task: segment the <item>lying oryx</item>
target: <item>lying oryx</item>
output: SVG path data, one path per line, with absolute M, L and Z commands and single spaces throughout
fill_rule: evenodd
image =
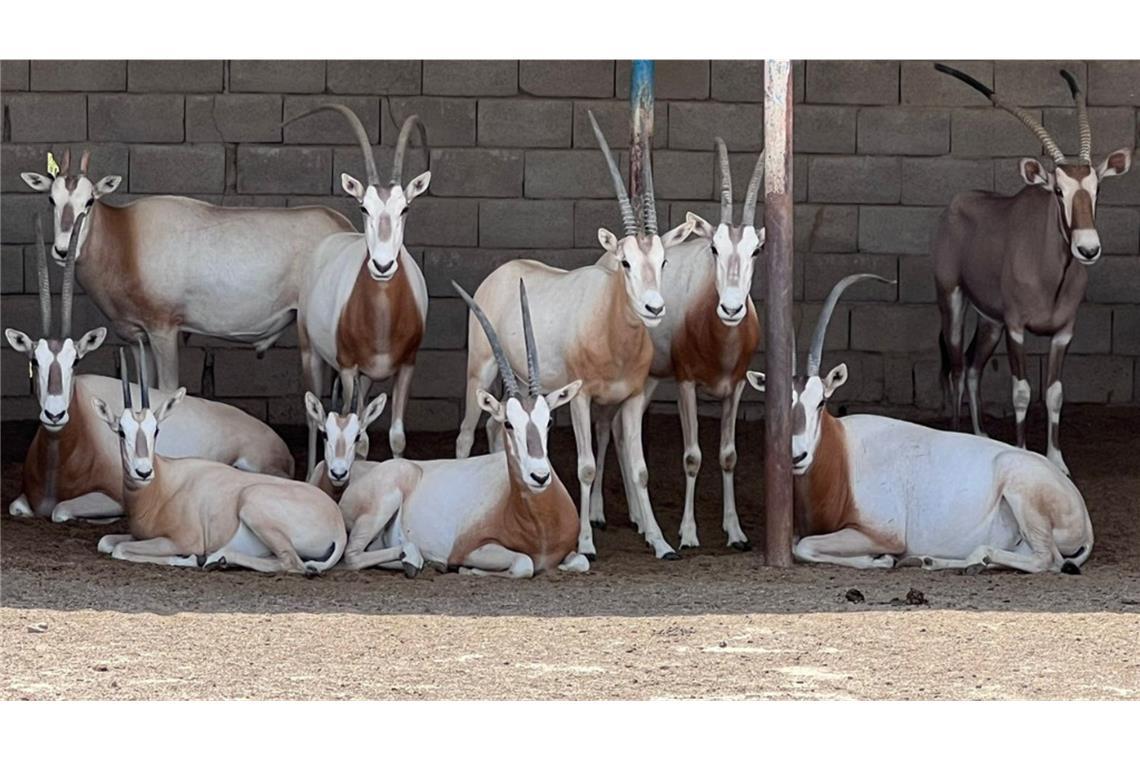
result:
M 47 256 L 42 237 L 42 227 L 37 217 L 37 257 L 42 337 L 35 341 L 19 330 L 9 328 L 4 332 L 11 348 L 27 356 L 41 410 L 39 428 L 26 455 L 22 474 L 24 491 L 10 506 L 10 513 L 17 516 L 50 516 L 58 523 L 73 518 L 102 519 L 122 516 L 122 486 L 116 438 L 92 416 L 90 404 L 93 397 L 114 398 L 117 383 L 113 378 L 73 374 L 77 361 L 103 344 L 107 328 L 95 328 L 76 340 L 71 339 L 75 257 L 75 246 L 83 220 L 82 214 L 71 233 L 71 247 L 63 278 L 61 302 L 60 338 L 53 338 Z M 170 422 L 158 446 L 159 454 L 172 457 L 193 456 L 217 461 L 244 469 L 292 478 L 294 461 L 286 445 L 267 425 L 235 407 L 203 399 L 186 398 L 185 413 Z M 170 394 L 155 390 L 155 397 L 162 404 Z M 123 410 L 114 405 L 114 415 Z
M 309 484 L 263 474 L 249 473 L 214 462 L 196 458 L 169 459 L 154 452 L 160 425 L 184 398 L 185 388 L 180 388 L 154 411 L 150 408 L 145 356 L 140 365 L 140 409 L 134 409 L 124 353 L 120 350 L 123 411 L 117 416 L 105 400 L 95 397 L 91 402 L 98 416 L 119 436 L 124 498 L 131 533 L 103 536 L 98 545 L 99 551 L 123 560 L 177 566 L 239 566 L 265 572 L 320 573 L 335 565 L 344 552 L 346 532 L 335 502 L 319 489 Z
M 326 414 L 319 399 L 311 391 L 305 394 L 306 411 L 310 421 L 321 429 L 326 439 L 324 457 L 307 480 L 335 499 L 339 499 L 351 477 L 358 477 L 379 463 L 367 461 L 370 444 L 367 428 L 378 418 L 385 408 L 388 395 L 381 393 L 361 411 L 359 397 L 360 383 L 357 387 L 347 414 L 338 413 L 338 389 L 340 385 L 338 380 L 334 385 L 332 397 L 333 408 Z
M 583 383 L 576 381 L 543 396 L 539 382 L 538 357 L 524 287 L 520 279 L 520 297 L 530 381 L 525 391 L 520 389 L 494 329 L 477 304 L 457 285 L 453 284 L 485 330 L 503 381 L 504 398 L 501 402 L 481 388 L 477 392 L 478 404 L 504 427 L 505 450 L 473 458 L 418 462 L 396 459 L 381 462 L 362 477 L 354 477 L 339 501 L 350 534 L 344 564 L 356 568 L 380 566 L 415 574 L 425 561 L 473 574 L 525 577 L 553 568 L 584 573 L 590 567 L 587 558 L 576 552 L 578 526 L 574 503 L 548 460 L 547 438 L 555 409 L 573 398 Z
M 792 457 L 796 493 L 798 538 L 792 551 L 799 560 L 866 568 L 915 563 L 930 569 L 1002 566 L 1030 572 L 1055 571 L 1077 573 L 1093 549 L 1093 531 L 1083 498 L 1071 481 L 1045 457 L 986 438 L 937 430 L 881 416 L 857 415 L 836 419 L 825 410 L 826 401 L 847 379 L 847 366 L 841 363 L 821 379 L 819 368 L 828 321 L 844 288 L 864 278 L 889 282 L 872 274 L 845 277 L 833 288 L 820 313 L 808 358 L 807 375 L 794 377 L 792 403 Z M 748 372 L 749 382 L 763 392 L 764 373 Z

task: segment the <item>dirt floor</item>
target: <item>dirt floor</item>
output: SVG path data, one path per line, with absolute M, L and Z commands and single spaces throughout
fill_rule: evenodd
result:
M 704 546 L 676 562 L 658 562 L 627 522 L 617 477 L 607 478 L 610 528 L 597 534 L 599 558 L 587 576 L 547 575 L 526 582 L 425 573 L 413 581 L 393 572 L 336 570 L 312 580 L 239 571 L 207 572 L 118 562 L 97 554 L 95 544 L 108 527 L 21 521 L 7 516 L 7 504 L 19 493 L 19 463 L 32 428 L 4 425 L 0 640 L 3 656 L 0 696 L 9 699 L 421 698 L 426 699 L 655 698 L 1140 698 L 1140 409 L 1067 408 L 1063 429 L 1066 457 L 1090 508 L 1098 542 L 1082 576 L 1028 576 L 1002 571 L 973 576 L 913 569 L 858 571 L 822 566 L 768 570 L 759 551 L 741 554 L 721 546 L 719 478 L 715 468 L 716 420 L 701 420 L 706 463 L 699 487 L 698 525 Z M 651 417 L 646 435 L 655 508 L 668 537 L 675 542 L 683 490 L 679 425 L 671 416 Z M 761 422 L 739 428 L 738 492 L 745 529 L 758 547 L 764 542 L 756 522 L 761 492 Z M 453 435 L 409 435 L 409 457 L 448 456 L 453 449 Z M 556 469 L 572 482 L 573 449 L 569 430 L 559 428 L 553 437 Z M 990 421 L 990 432 L 1010 440 L 1011 425 Z M 1036 427 L 1030 444 L 1042 446 L 1043 431 Z

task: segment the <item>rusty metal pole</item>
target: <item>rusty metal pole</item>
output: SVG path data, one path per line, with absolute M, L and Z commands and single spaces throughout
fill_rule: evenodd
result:
M 793 279 L 793 99 L 790 60 L 767 60 L 765 64 L 764 138 L 765 142 L 765 209 L 767 280 L 765 334 L 766 369 L 765 390 L 765 497 L 766 563 L 776 567 L 790 567 L 793 562 L 791 550 L 793 531 L 793 483 L 791 467 L 790 399 L 792 395 Z
M 636 60 L 631 62 L 630 97 L 630 124 L 631 128 L 628 183 L 630 196 L 636 213 L 640 219 L 643 177 L 641 168 L 643 164 L 642 140 L 651 141 L 653 137 L 654 121 L 654 77 L 655 69 L 653 60 Z

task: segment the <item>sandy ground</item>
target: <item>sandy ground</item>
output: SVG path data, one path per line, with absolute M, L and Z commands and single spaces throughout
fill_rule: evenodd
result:
M 706 466 L 700 484 L 698 520 L 704 545 L 677 562 L 659 562 L 628 526 L 616 478 L 607 478 L 611 526 L 597 537 L 600 559 L 586 576 L 549 575 L 525 582 L 426 573 L 414 581 L 397 574 L 337 570 L 314 580 L 243 572 L 204 572 L 115 562 L 96 553 L 95 544 L 107 527 L 20 521 L 7 517 L 6 504 L 19 492 L 19 463 L 30 430 L 4 426 L 0 638 L 3 654 L 0 694 L 7 699 L 296 698 L 810 698 L 1140 698 L 1140 456 L 1136 452 L 1140 410 L 1071 409 L 1064 420 L 1066 457 L 1088 502 L 1097 534 L 1096 549 L 1082 576 L 1027 576 L 1002 571 L 973 576 L 913 569 L 858 571 L 822 566 L 768 570 L 759 551 L 741 554 L 720 546 L 720 484 L 713 467 L 717 422 L 701 420 Z M 675 540 L 683 491 L 679 425 L 672 417 L 653 417 L 647 435 L 655 506 L 668 537 Z M 764 544 L 756 520 L 761 490 L 760 423 L 741 425 L 738 491 L 746 530 L 757 546 Z M 448 455 L 453 436 L 411 435 L 409 456 Z M 574 472 L 569 430 L 555 432 L 556 467 L 565 477 Z M 991 422 L 990 431 L 1009 440 L 1010 426 Z M 858 589 L 866 601 L 847 601 L 850 589 Z M 1042 445 L 1043 431 L 1035 428 L 1031 444 Z

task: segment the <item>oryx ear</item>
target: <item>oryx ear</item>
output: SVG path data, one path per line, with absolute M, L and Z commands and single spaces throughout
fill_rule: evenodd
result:
M 550 410 L 554 410 L 568 402 L 576 396 L 580 389 L 583 381 L 579 379 L 572 382 L 561 388 L 546 395 L 545 399 Z
M 599 228 L 597 233 L 599 242 L 608 253 L 615 253 L 617 249 L 618 240 L 614 234 L 605 228 Z
M 505 410 L 502 404 L 492 395 L 485 390 L 479 389 L 477 392 L 477 401 L 480 408 L 487 413 L 498 422 L 503 422 L 505 419 Z
M 695 222 L 691 219 L 687 218 L 686 222 L 670 230 L 661 236 L 661 241 L 664 248 L 669 248 L 682 242 L 694 231 Z
M 750 385 L 759 392 L 765 392 L 765 383 L 766 377 L 765 373 L 757 371 L 749 371 L 745 374 Z
M 691 212 L 686 212 L 686 222 L 692 224 L 692 234 L 696 235 L 703 238 L 711 239 L 715 231 L 715 227 L 698 215 Z
M 104 400 L 94 396 L 91 400 L 93 407 L 98 417 L 104 421 L 113 432 L 118 432 L 119 428 L 119 420 L 112 412 Z
M 362 202 L 365 192 L 365 187 L 361 182 L 350 175 L 346 173 L 341 173 L 341 179 L 342 187 L 346 193 L 354 197 L 358 202 Z
M 9 344 L 14 350 L 31 358 L 34 353 L 34 348 L 35 344 L 27 334 L 15 329 L 9 328 L 5 330 L 5 336 Z
M 22 172 L 20 175 L 24 182 L 33 190 L 40 192 L 45 192 L 50 190 L 53 180 L 52 178 L 36 172 Z
M 104 327 L 99 327 L 86 332 L 75 344 L 76 346 L 77 358 L 81 359 L 87 354 L 99 348 L 103 343 L 107 334 L 107 329 Z
M 388 398 L 386 393 L 381 393 L 368 404 L 364 411 L 360 422 L 362 430 L 365 429 L 381 415 L 385 408 Z
M 162 403 L 155 413 L 156 421 L 161 424 L 170 414 L 175 406 L 181 402 L 186 394 L 186 387 L 181 387 L 176 390 L 172 396 Z
M 763 247 L 766 241 L 766 227 L 762 227 L 758 229 L 757 228 L 756 232 L 758 239 L 758 247 Z
M 833 393 L 847 381 L 848 377 L 848 370 L 845 363 L 841 363 L 829 371 L 823 381 L 824 393 L 824 398 L 830 398 Z
M 1053 179 L 1051 174 L 1047 172 L 1038 160 L 1030 158 L 1021 158 L 1019 168 L 1023 180 L 1029 185 L 1042 185 L 1047 189 L 1051 189 L 1053 184 Z
M 1118 176 L 1127 173 L 1130 169 L 1132 162 L 1132 158 L 1131 151 L 1125 148 L 1115 151 L 1107 156 L 1097 168 L 1098 180 L 1108 176 Z
M 324 425 L 325 415 L 322 403 L 314 393 L 306 391 L 305 396 L 305 405 L 307 416 L 320 427 Z
M 426 171 L 413 179 L 407 186 L 405 190 L 406 201 L 409 203 L 427 190 L 431 179 L 431 171 Z
M 118 175 L 108 175 L 99 180 L 95 185 L 94 194 L 96 198 L 109 194 L 117 190 L 122 181 L 122 177 Z

